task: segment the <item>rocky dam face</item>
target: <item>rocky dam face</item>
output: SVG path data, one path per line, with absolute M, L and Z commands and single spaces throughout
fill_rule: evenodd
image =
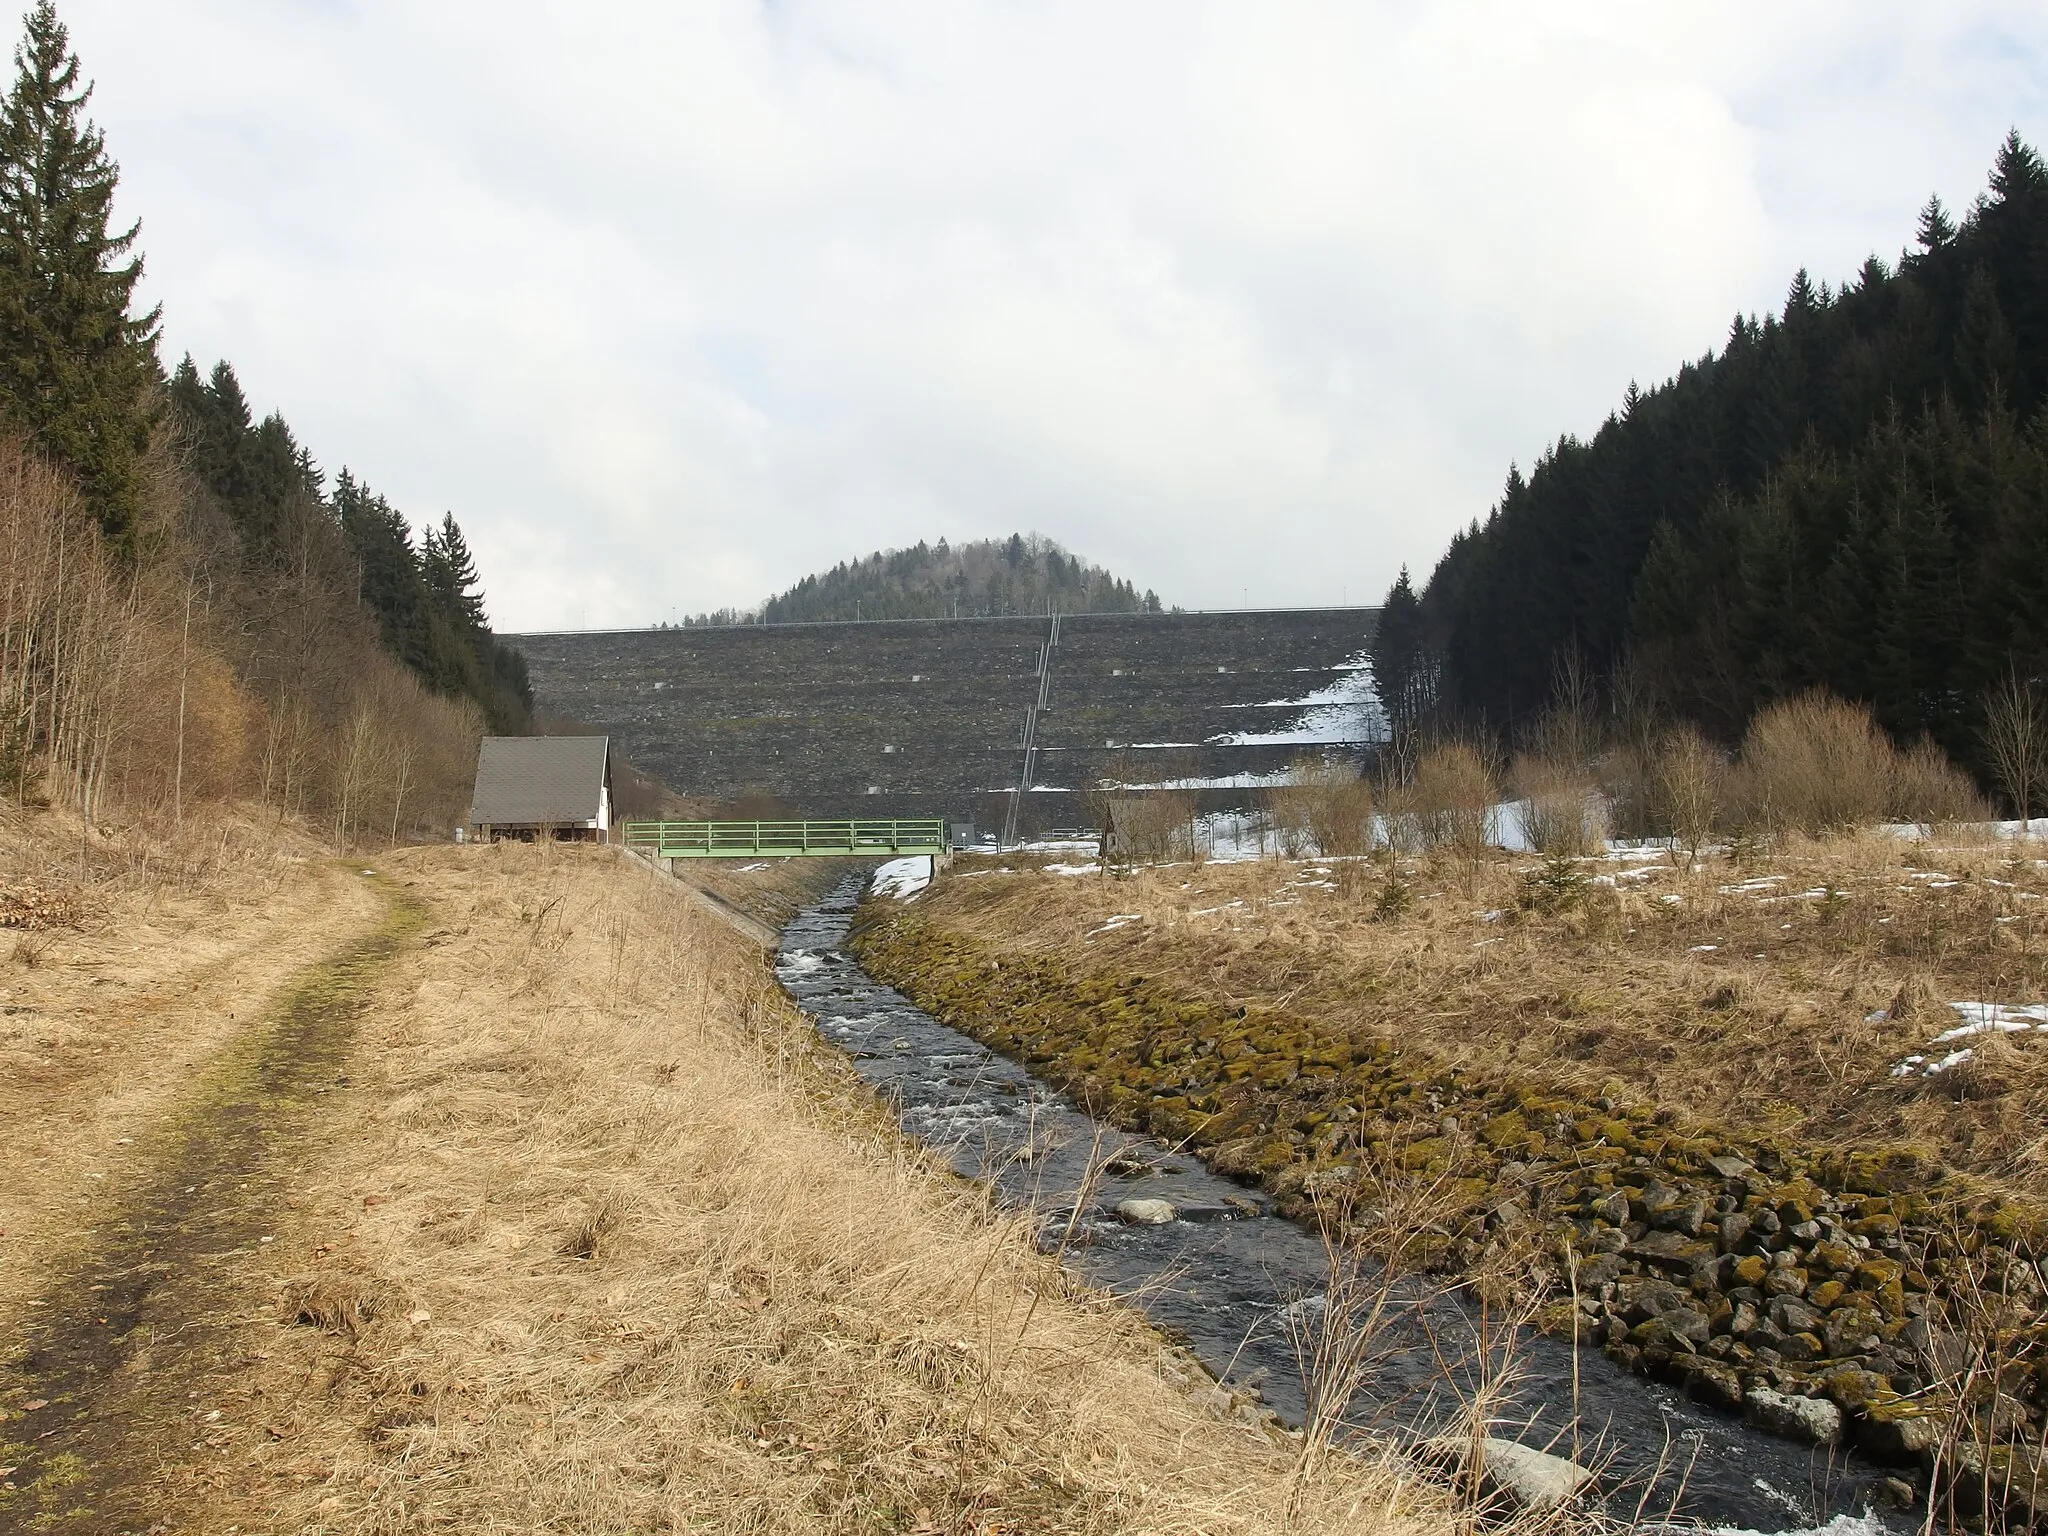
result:
M 769 797 L 809 816 L 946 816 L 996 828 L 1025 769 L 1026 739 L 1035 748 L 1019 831 L 1028 834 L 1086 819 L 1074 791 L 1112 771 L 1228 787 L 1273 772 L 1313 745 L 1370 742 L 1378 733 L 1363 659 L 1377 610 L 1339 609 L 895 621 L 542 634 L 509 637 L 526 658 L 540 711 L 609 733 L 625 757 L 681 794 L 718 800 Z

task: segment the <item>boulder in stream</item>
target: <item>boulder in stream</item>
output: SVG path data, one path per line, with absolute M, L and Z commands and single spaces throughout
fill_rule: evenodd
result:
M 1539 1511 L 1553 1509 L 1567 1502 L 1592 1480 L 1593 1473 L 1568 1458 L 1540 1451 L 1507 1439 L 1488 1437 L 1481 1443 L 1485 1483 L 1522 1508 Z
M 1167 1200 L 1152 1198 L 1133 1198 L 1120 1201 L 1115 1208 L 1116 1216 L 1129 1225 L 1155 1225 L 1171 1223 L 1178 1217 L 1175 1207 Z

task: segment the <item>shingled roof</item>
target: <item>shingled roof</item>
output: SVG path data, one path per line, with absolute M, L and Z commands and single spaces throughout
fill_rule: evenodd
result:
M 487 826 L 566 825 L 598 822 L 608 773 L 608 736 L 579 737 L 485 737 L 481 744 L 469 821 Z

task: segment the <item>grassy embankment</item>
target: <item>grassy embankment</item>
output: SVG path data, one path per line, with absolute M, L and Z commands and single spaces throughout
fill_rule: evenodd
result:
M 1430 1183 L 1441 1204 L 1440 1262 L 1469 1267 L 1502 1245 L 1534 1244 L 1559 1299 L 1546 1321 L 1732 1408 L 1761 1389 L 1832 1398 L 1874 1451 L 1927 1457 L 1932 1439 L 1992 1433 L 1945 1412 L 1957 1399 L 2003 1398 L 1997 1440 L 2037 1423 L 2042 1188 L 2048 1052 L 2027 1033 L 1929 1043 L 1963 1022 L 1947 1001 L 2039 1002 L 2048 988 L 2048 874 L 2035 846 L 1912 844 L 1876 836 L 1792 845 L 1761 863 L 1584 860 L 1575 866 L 1493 854 L 1475 867 L 1414 859 L 1157 867 L 1120 879 L 1043 875 L 1026 860 L 966 860 L 914 905 L 878 911 L 860 941 L 864 963 L 944 1019 L 1017 1056 L 1124 1125 L 1188 1143 L 1217 1168 L 1262 1182 L 1292 1206 L 1360 1223 L 1393 1186 Z M 1924 1065 L 1963 1045 L 1971 1059 L 1930 1077 Z M 1577 1268 L 1578 1309 L 1568 1293 L 1565 1239 Z
M 216 858 L 193 840 L 176 866 L 77 889 L 54 862 L 27 897 L 37 838 L 14 829 L 4 884 L 43 914 L 0 950 L 8 1007 L 0 1130 L 19 1176 L 6 1186 L 0 1377 L 0 1523 L 40 1520 L 47 1529 L 383 1531 L 429 1528 L 973 1531 L 1372 1530 L 1442 1520 L 1387 1469 L 1336 1462 L 1302 1479 L 1293 1446 L 1245 1422 L 1129 1311 L 1078 1289 L 1031 1246 L 1030 1231 L 918 1156 L 767 980 L 756 952 L 661 881 L 602 850 L 515 847 L 414 849 L 341 864 L 243 832 Z

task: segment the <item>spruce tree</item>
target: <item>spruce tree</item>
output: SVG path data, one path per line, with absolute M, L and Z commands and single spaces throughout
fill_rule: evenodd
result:
M 1956 226 L 1947 213 L 1938 195 L 1932 195 L 1920 214 L 1915 239 L 1923 251 L 1930 254 L 1947 246 L 1956 236 Z
M 459 631 L 481 632 L 487 628 L 480 578 L 458 524 L 449 512 L 438 529 L 429 528 L 423 539 L 420 557 L 422 574 L 441 615 Z
M 151 429 L 151 386 L 161 378 L 155 352 L 159 310 L 130 314 L 142 258 L 132 254 L 140 224 L 116 232 L 110 226 L 118 168 L 106 152 L 102 134 L 84 115 L 93 87 L 80 84 L 80 64 L 50 0 L 42 0 L 26 19 L 25 37 L 16 53 L 17 77 L 0 113 L 0 411 L 79 476 L 90 505 L 110 538 L 125 545 L 132 537 L 141 501 L 141 464 Z
M 1434 701 L 1431 684 L 1434 670 L 1428 659 L 1423 615 L 1408 572 L 1404 565 L 1382 605 L 1368 657 L 1379 702 L 1395 741 L 1401 742 Z

